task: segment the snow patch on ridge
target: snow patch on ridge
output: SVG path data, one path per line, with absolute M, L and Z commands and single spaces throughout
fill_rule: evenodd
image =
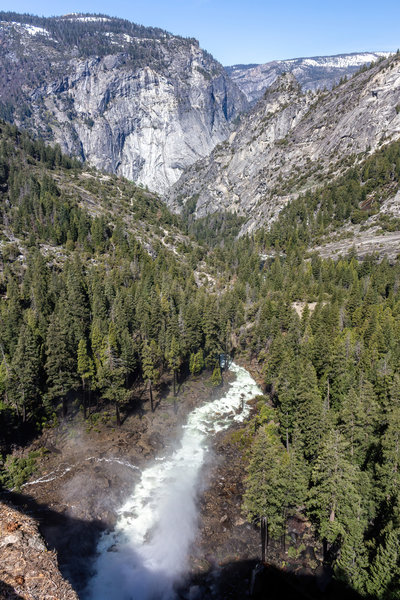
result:
M 83 16 L 78 13 L 71 13 L 71 14 L 63 16 L 62 19 L 65 20 L 73 21 L 90 22 L 110 22 L 112 19 L 104 17 L 87 16 Z
M 18 29 L 21 31 L 25 32 L 29 35 L 34 36 L 39 35 L 43 35 L 47 37 L 51 37 L 49 33 L 46 29 L 28 24 L 24 24 L 16 22 L 0 21 L 0 26 L 5 27 L 13 27 Z

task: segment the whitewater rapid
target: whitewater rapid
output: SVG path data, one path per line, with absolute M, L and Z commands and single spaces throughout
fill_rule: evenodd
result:
M 174 585 L 186 571 L 190 546 L 196 534 L 197 515 L 196 498 L 199 487 L 200 471 L 206 456 L 208 439 L 217 432 L 228 428 L 232 421 L 243 421 L 250 415 L 247 402 L 262 392 L 248 372 L 243 368 L 233 363 L 230 368 L 236 375 L 225 396 L 200 406 L 190 413 L 178 447 L 170 456 L 158 458 L 152 466 L 144 470 L 130 497 L 120 509 L 114 531 L 104 534 L 99 543 L 94 575 L 84 596 L 85 600 L 172 600 L 175 596 L 173 589 Z

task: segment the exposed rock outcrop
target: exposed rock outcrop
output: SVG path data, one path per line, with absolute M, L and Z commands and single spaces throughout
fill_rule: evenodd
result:
M 63 579 L 59 571 L 56 554 L 48 550 L 39 532 L 36 521 L 7 504 L 0 502 L 0 598 L 12 600 L 48 600 L 56 598 L 60 600 L 78 600 L 78 597 L 68 582 Z

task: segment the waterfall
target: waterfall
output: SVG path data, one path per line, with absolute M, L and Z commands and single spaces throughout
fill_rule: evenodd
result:
M 225 396 L 200 406 L 190 413 L 177 449 L 169 457 L 159 457 L 153 465 L 144 470 L 131 495 L 119 511 L 115 529 L 103 535 L 99 543 L 94 575 L 84 596 L 85 600 L 172 600 L 175 596 L 174 585 L 186 571 L 190 546 L 196 533 L 197 510 L 196 503 L 201 468 L 205 460 L 208 439 L 215 433 L 229 427 L 232 421 L 244 421 L 249 415 L 248 401 L 262 392 L 248 372 L 233 362 L 231 369 L 236 375 Z

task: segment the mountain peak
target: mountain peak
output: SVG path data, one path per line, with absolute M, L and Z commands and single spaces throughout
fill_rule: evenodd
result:
M 322 94 L 293 94 L 291 90 L 300 90 L 299 83 L 293 84 L 294 72 L 281 76 L 242 120 L 230 142 L 186 171 L 171 192 L 168 202 L 176 210 L 180 210 L 184 203 L 195 198 L 195 216 L 203 217 L 216 211 L 228 211 L 248 218 L 241 231 L 248 231 L 273 221 L 283 206 L 302 193 L 320 186 L 322 181 L 329 182 L 362 158 L 379 149 L 383 143 L 400 140 L 400 114 L 399 101 L 400 79 L 400 55 L 394 55 L 357 75 L 333 90 Z

